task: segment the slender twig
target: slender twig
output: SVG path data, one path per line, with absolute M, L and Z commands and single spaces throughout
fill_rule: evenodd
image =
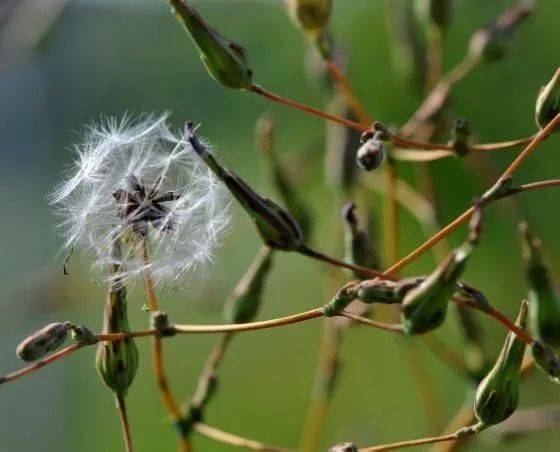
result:
M 251 450 L 273 452 L 282 452 L 290 450 L 283 447 L 268 445 L 254 440 L 241 437 L 228 432 L 223 431 L 203 423 L 195 423 L 193 427 L 198 433 L 214 440 L 228 445 L 247 449 Z
M 163 401 L 169 413 L 174 420 L 177 426 L 179 446 L 181 452 L 187 452 L 191 450 L 190 442 L 188 437 L 181 427 L 182 426 L 183 416 L 179 404 L 171 390 L 164 364 L 162 338 L 158 335 L 154 335 L 152 339 L 152 362 L 157 384 Z M 144 279 L 146 294 L 148 301 L 149 312 L 153 313 L 159 310 L 159 303 L 154 291 L 153 281 L 147 269 Z M 142 242 L 141 247 L 142 258 L 147 268 L 149 268 L 149 245 L 146 237 Z
M 376 452 L 393 450 L 423 445 L 456 440 L 460 437 L 456 433 L 452 434 L 441 436 L 424 438 L 420 439 L 404 441 L 393 443 L 377 446 L 368 447 L 359 449 L 360 452 Z
M 131 434 L 127 411 L 125 398 L 123 394 L 116 394 L 116 403 L 119 414 L 120 419 L 122 426 L 125 443 L 126 451 L 129 452 L 133 452 L 133 447 Z

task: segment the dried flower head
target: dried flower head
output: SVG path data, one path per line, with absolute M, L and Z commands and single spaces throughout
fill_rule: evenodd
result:
M 222 184 L 196 156 L 189 143 L 171 133 L 166 123 L 167 115 L 150 117 L 134 122 L 126 116 L 123 120 L 110 119 L 100 126 L 91 126 L 83 139 L 75 148 L 77 156 L 68 178 L 55 189 L 48 198 L 62 218 L 60 225 L 65 237 L 64 249 L 76 247 L 92 252 L 95 256 L 95 267 L 105 270 L 109 264 L 118 266 L 120 270 L 113 277 L 126 279 L 148 271 L 157 283 L 176 280 L 199 266 L 208 262 L 219 240 L 227 230 L 229 218 L 227 193 Z M 113 253 L 116 239 L 123 243 L 123 254 Z

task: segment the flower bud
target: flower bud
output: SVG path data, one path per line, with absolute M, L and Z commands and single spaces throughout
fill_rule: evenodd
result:
M 72 323 L 71 328 L 71 338 L 77 342 L 83 342 L 89 345 L 96 344 L 98 341 L 97 336 L 88 328 L 83 325 L 73 325 Z
M 261 304 L 263 287 L 271 268 L 272 262 L 272 250 L 267 247 L 263 247 L 245 274 L 235 288 L 226 303 L 224 315 L 226 322 L 231 323 L 244 323 L 251 322 L 257 314 Z
M 531 347 L 532 353 L 535 363 L 539 369 L 549 376 L 552 381 L 560 385 L 560 359 L 556 353 L 549 347 L 545 344 L 539 341 L 534 341 Z
M 287 0 L 287 7 L 290 15 L 295 22 L 307 33 L 313 36 L 321 35 L 330 20 L 330 18 L 332 11 L 332 0 Z
M 402 303 L 402 316 L 405 334 L 421 334 L 437 328 L 445 321 L 449 298 L 459 289 L 458 280 L 464 271 L 468 259 L 477 241 L 480 233 L 482 220 L 481 211 L 477 209 L 471 219 L 469 237 L 465 243 L 446 257 L 434 271 L 418 285 L 407 292 Z
M 371 171 L 378 168 L 383 162 L 388 152 L 386 144 L 391 138 L 391 134 L 385 125 L 375 120 L 370 129 L 364 132 L 361 137 L 362 146 L 358 150 L 356 155 L 358 166 L 367 171 Z
M 535 117 L 537 125 L 543 130 L 553 118 L 560 113 L 560 69 L 559 67 L 553 77 L 548 84 L 542 87 L 537 98 L 535 112 Z M 557 127 L 555 131 L 559 130 Z
M 522 223 L 519 227 L 522 240 L 523 255 L 525 263 L 526 275 L 529 287 L 529 292 L 528 296 L 529 300 L 530 322 L 531 329 L 537 338 L 548 344 L 555 345 L 560 345 L 560 296 L 554 287 L 540 253 L 541 245 L 539 239 L 534 236 L 530 231 L 526 223 Z
M 370 242 L 367 232 L 359 226 L 356 214 L 356 205 L 353 203 L 349 203 L 343 207 L 342 214 L 344 220 L 345 232 L 345 249 L 346 261 L 358 266 L 369 268 L 378 268 L 380 265 L 380 259 L 378 254 L 374 247 Z M 364 279 L 369 276 L 357 271 L 352 271 L 356 278 Z
M 449 144 L 457 155 L 462 156 L 468 154 L 469 150 L 469 143 L 471 132 L 469 123 L 467 119 L 461 118 L 454 121 L 452 131 L 452 135 Z
M 237 89 L 248 89 L 252 84 L 252 71 L 245 50 L 238 44 L 222 36 L 204 21 L 200 15 L 184 0 L 169 0 L 175 15 L 187 31 L 200 52 L 200 56 L 208 71 L 215 80 L 226 87 Z
M 519 389 L 520 371 L 525 349 L 525 343 L 512 332 L 509 332 L 499 356 L 493 368 L 478 386 L 475 397 L 474 408 L 475 414 L 482 428 L 497 424 L 508 418 L 517 408 L 519 397 Z M 525 329 L 527 313 L 527 303 L 523 301 L 516 323 L 519 328 Z
M 195 151 L 219 179 L 223 181 L 228 189 L 252 219 L 264 243 L 274 249 L 289 251 L 297 250 L 303 243 L 303 235 L 299 225 L 290 213 L 271 200 L 258 194 L 233 172 L 226 169 L 217 162 L 208 148 L 195 136 L 192 122 L 188 122 L 185 127 L 185 135 Z
M 396 282 L 388 280 L 380 280 L 376 279 L 363 281 L 357 284 L 354 289 L 358 298 L 365 303 L 400 304 L 407 292 L 416 287 L 426 279 L 423 277 L 413 277 L 411 278 L 406 278 L 400 281 Z
M 323 311 L 323 315 L 327 317 L 332 317 L 337 315 L 343 310 L 351 303 L 357 298 L 355 290 L 355 283 L 350 282 L 339 290 L 328 304 L 324 306 Z
M 17 347 L 16 352 L 19 358 L 25 361 L 33 361 L 41 358 L 59 348 L 67 338 L 68 332 L 71 326 L 69 322 L 52 323 L 37 331 L 22 341 Z
M 139 363 L 138 351 L 135 343 L 131 337 L 115 341 L 100 342 L 97 350 L 96 361 L 98 373 L 105 384 L 118 395 L 125 396 L 128 389 L 134 379 Z M 126 301 L 126 289 L 119 277 L 111 280 L 105 306 L 103 324 L 103 333 L 118 333 L 130 331 L 128 321 Z M 113 253 L 116 257 L 120 256 L 121 246 L 119 241 L 115 241 Z M 120 265 L 111 265 L 110 274 L 114 277 L 120 270 Z

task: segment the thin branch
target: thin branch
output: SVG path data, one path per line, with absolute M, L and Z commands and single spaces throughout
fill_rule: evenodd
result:
M 283 447 L 269 445 L 253 440 L 241 437 L 228 432 L 223 431 L 203 423 L 195 423 L 193 427 L 195 431 L 202 435 L 227 445 L 258 451 L 277 452 L 284 452 L 290 450 Z
M 453 434 L 435 437 L 431 437 L 413 440 L 404 441 L 393 443 L 377 446 L 368 447 L 359 449 L 360 452 L 376 452 L 393 450 L 423 445 L 456 440 L 460 437 L 455 433 Z
M 116 394 L 116 403 L 123 431 L 125 443 L 126 452 L 133 452 L 133 448 L 132 439 L 128 417 L 125 398 L 123 394 Z

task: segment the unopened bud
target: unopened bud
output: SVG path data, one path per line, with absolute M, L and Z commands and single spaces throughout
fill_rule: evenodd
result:
M 314 36 L 322 34 L 330 19 L 332 11 L 332 0 L 287 0 L 287 7 L 291 17 L 305 32 Z
M 551 120 L 560 113 L 560 69 L 559 67 L 553 77 L 548 84 L 542 87 L 537 98 L 535 112 L 535 117 L 537 125 L 542 129 L 545 128 Z M 556 128 L 555 131 L 559 131 L 560 128 Z
M 357 298 L 355 291 L 355 284 L 351 282 L 346 285 L 339 290 L 328 304 L 323 307 L 323 316 L 329 317 L 336 316 Z
M 514 179 L 510 176 L 506 176 L 508 177 L 501 178 L 489 189 L 483 194 L 478 203 L 480 205 L 486 204 L 491 201 L 497 200 L 506 196 L 516 189 L 513 188 Z
M 384 161 L 387 155 L 387 146 L 384 133 L 380 131 L 378 131 L 371 135 L 367 132 L 362 136 L 362 146 L 358 149 L 356 158 L 358 165 L 361 168 L 366 171 L 371 171 L 380 167 Z
M 61 323 L 52 323 L 37 331 L 22 341 L 17 347 L 16 352 L 19 358 L 25 361 L 33 361 L 41 358 L 57 349 L 63 344 L 67 337 L 71 325 L 68 321 Z
M 271 200 L 262 196 L 257 193 L 239 177 L 233 172 L 221 166 L 212 155 L 210 149 L 197 138 L 194 132 L 193 122 L 188 122 L 185 126 L 185 136 L 197 154 L 208 166 L 217 177 L 222 181 L 252 219 L 264 243 L 272 248 L 287 251 L 299 250 L 303 243 L 303 234 L 299 225 L 290 213 Z
M 400 281 L 396 282 L 388 280 L 378 280 L 376 279 L 363 281 L 357 284 L 354 289 L 358 298 L 365 303 L 369 303 L 398 304 L 402 303 L 404 297 L 408 292 L 422 283 L 426 279 L 423 277 L 414 277 L 410 278 L 406 278 Z
M 83 325 L 73 325 L 72 323 L 71 330 L 71 338 L 77 342 L 83 342 L 89 345 L 97 344 L 98 340 L 95 334 L 88 328 Z
M 481 218 L 477 215 L 471 223 L 471 228 L 468 240 L 461 246 L 448 255 L 432 273 L 417 286 L 408 291 L 404 297 L 402 304 L 402 315 L 405 334 L 421 334 L 437 328 L 445 321 L 449 299 L 459 288 L 458 281 L 465 269 L 467 261 L 477 241 Z
M 554 287 L 541 256 L 541 245 L 540 240 L 531 233 L 526 223 L 521 223 L 519 227 L 522 240 L 522 248 L 525 265 L 527 281 L 529 286 L 529 292 L 528 296 L 529 300 L 530 322 L 531 329 L 537 338 L 548 344 L 556 345 L 560 345 L 560 296 Z
M 272 250 L 267 247 L 263 247 L 243 277 L 236 286 L 226 303 L 224 315 L 226 322 L 231 323 L 245 323 L 250 322 L 254 319 L 258 312 L 261 304 L 264 284 L 270 271 L 272 263 Z
M 176 331 L 174 327 L 169 323 L 169 318 L 167 312 L 156 311 L 151 314 L 150 321 L 151 327 L 157 330 L 160 336 L 165 337 L 170 337 L 175 335 Z
M 252 71 L 245 50 L 238 44 L 222 36 L 202 19 L 200 15 L 184 0 L 169 0 L 175 15 L 185 28 L 200 52 L 200 56 L 207 69 L 214 79 L 226 87 L 237 89 L 248 89 L 252 84 Z
M 114 341 L 100 342 L 97 350 L 96 361 L 98 373 L 105 384 L 118 395 L 124 396 L 135 377 L 139 362 L 138 351 L 134 341 L 130 336 L 124 339 Z M 126 288 L 119 279 L 111 281 L 104 311 L 103 333 L 126 333 L 130 331 L 128 321 L 126 301 Z M 115 242 L 113 253 L 120 254 L 120 242 Z M 112 268 L 111 272 L 117 273 L 119 268 Z
M 549 347 L 545 344 L 539 341 L 534 341 L 531 347 L 532 354 L 536 365 L 542 371 L 555 383 L 560 384 L 560 357 Z
M 517 407 L 519 399 L 519 389 L 520 371 L 525 349 L 525 343 L 513 332 L 509 332 L 499 356 L 493 368 L 478 386 L 475 397 L 474 410 L 479 423 L 484 427 L 498 424 L 511 416 Z M 527 303 L 523 301 L 516 323 L 519 328 L 524 329 L 526 324 L 527 310 Z
M 441 28 L 446 27 L 451 22 L 452 14 L 452 0 L 417 0 L 418 7 L 420 14 L 434 24 Z
M 471 132 L 469 123 L 467 119 L 461 118 L 454 121 L 452 131 L 451 139 L 449 144 L 457 155 L 463 156 L 469 153 L 469 143 Z

